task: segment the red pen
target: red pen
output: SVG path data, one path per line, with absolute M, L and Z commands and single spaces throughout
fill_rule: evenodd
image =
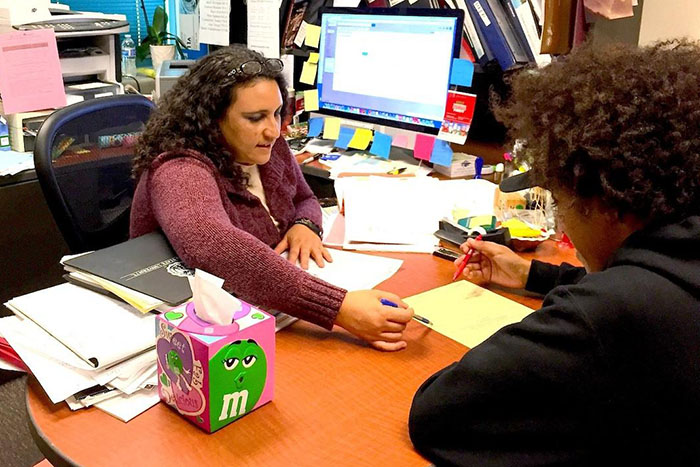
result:
M 451 281 L 455 281 L 459 276 L 461 276 L 467 264 L 471 258 L 475 250 L 472 248 L 470 248 L 466 255 L 464 260 L 455 272 Z M 482 240 L 482 236 L 480 233 L 475 240 L 480 241 Z

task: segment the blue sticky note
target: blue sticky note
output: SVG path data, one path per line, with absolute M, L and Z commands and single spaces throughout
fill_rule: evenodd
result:
M 324 119 L 320 117 L 318 118 L 310 118 L 309 121 L 307 136 L 312 137 L 318 137 L 323 129 Z
M 453 59 L 450 80 L 450 84 L 468 87 L 472 85 L 472 81 L 474 70 L 474 64 L 468 60 L 464 59 Z
M 370 153 L 388 160 L 391 147 L 392 139 L 390 135 L 375 131 L 374 135 L 374 139 L 371 146 L 369 150 Z
M 341 149 L 347 149 L 351 140 L 354 136 L 355 130 L 354 128 L 346 127 L 341 126 L 338 138 L 334 146 Z
M 433 148 L 430 158 L 430 162 L 436 164 L 446 166 L 450 166 L 452 162 L 453 156 L 453 152 L 448 142 L 440 139 L 436 139 Z

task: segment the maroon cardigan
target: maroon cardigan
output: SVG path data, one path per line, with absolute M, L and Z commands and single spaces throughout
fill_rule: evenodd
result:
M 276 309 L 330 329 L 347 291 L 314 277 L 280 257 L 272 249 L 297 219 L 308 218 L 320 226 L 322 221 L 320 206 L 304 179 L 300 169 L 283 138 L 279 138 L 273 146 L 270 161 L 258 167 L 270 212 L 279 223 L 278 231 L 259 199 L 243 187 L 234 186 L 229 179 L 223 177 L 208 158 L 196 151 L 184 149 L 180 151 L 161 154 L 140 177 L 132 204 L 129 235 L 133 238 L 161 228 L 177 254 L 190 267 L 199 268 L 225 279 L 224 287 L 240 298 L 267 309 Z

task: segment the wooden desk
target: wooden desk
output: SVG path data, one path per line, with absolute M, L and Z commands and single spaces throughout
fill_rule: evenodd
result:
M 356 466 L 360 465 L 423 466 L 428 462 L 414 451 L 406 429 L 409 409 L 415 391 L 429 375 L 460 358 L 467 351 L 465 347 L 415 322 L 409 323 L 406 335 L 409 348 L 392 354 L 376 351 L 338 328 L 332 334 L 303 321 L 277 334 L 277 343 L 275 396 L 272 402 L 213 434 L 207 435 L 180 417 L 165 404 L 159 404 L 126 424 L 93 407 L 71 413 L 65 404 L 52 405 L 35 379 L 28 384 L 27 405 L 35 439 L 41 450 L 54 465 L 66 465 L 66 459 L 81 465 L 142 465 L 157 466 L 172 462 L 182 465 L 293 466 L 313 465 Z M 450 282 L 454 268 L 451 262 L 425 254 L 384 254 L 403 259 L 405 263 L 397 273 L 378 287 L 407 297 Z M 547 241 L 538 248 L 536 257 L 555 263 L 566 261 L 577 263 L 572 250 L 559 249 L 555 243 Z M 497 291 L 535 309 L 541 299 Z

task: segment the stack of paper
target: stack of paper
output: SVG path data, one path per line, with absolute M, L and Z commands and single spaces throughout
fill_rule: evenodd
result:
M 438 240 L 433 236 L 442 218 L 452 218 L 456 211 L 461 217 L 493 214 L 494 197 L 496 185 L 485 180 L 455 180 L 443 181 L 433 178 L 350 177 L 337 180 L 335 186 L 339 204 L 344 206 L 344 220 L 339 215 L 329 231 L 334 233 L 328 238 L 329 244 L 338 241 L 340 228 L 336 223 L 344 222 L 342 247 L 348 249 L 392 251 L 432 252 Z
M 41 384 L 51 401 L 55 403 L 65 400 L 73 410 L 94 405 L 125 421 L 141 412 L 134 413 L 132 397 L 138 398 L 139 402 L 149 401 L 144 410 L 158 402 L 154 330 L 156 315 L 140 313 L 122 302 L 70 284 L 63 284 L 13 299 L 4 304 L 17 315 L 0 319 L 0 332 Z

